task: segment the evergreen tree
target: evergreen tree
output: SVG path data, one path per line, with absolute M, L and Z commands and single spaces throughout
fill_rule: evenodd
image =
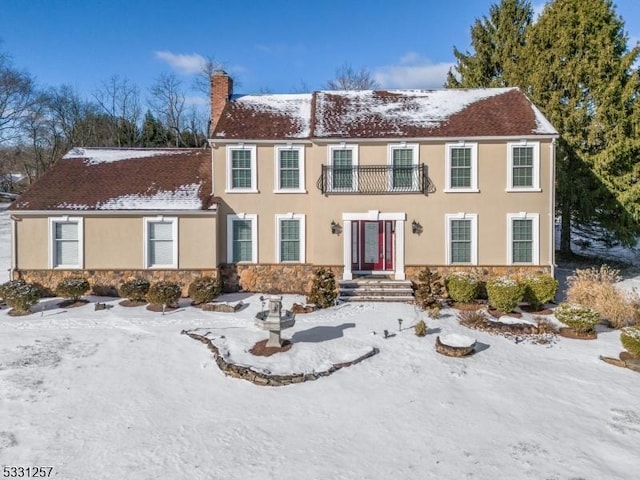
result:
M 141 134 L 141 147 L 166 147 L 171 145 L 168 131 L 162 123 L 154 117 L 154 115 L 148 110 L 144 117 Z
M 625 244 L 631 244 L 640 232 L 640 212 L 637 201 L 640 197 L 636 181 L 638 177 L 638 96 L 640 92 L 637 72 L 632 72 L 632 66 L 640 53 L 640 48 L 628 49 L 623 20 L 617 16 L 611 0 L 555 0 L 546 6 L 541 16 L 529 32 L 523 58 L 527 59 L 527 93 L 561 134 L 558 151 L 557 204 L 562 217 L 561 251 L 570 252 L 570 228 L 572 219 L 581 224 L 595 222 L 604 227 Z
M 455 72 L 449 71 L 445 86 L 456 88 L 499 87 L 519 85 L 522 78 L 522 70 L 521 59 L 527 31 L 532 22 L 533 14 L 532 6 L 528 0 L 501 0 L 500 4 L 491 6 L 488 18 L 477 19 L 471 29 L 471 41 L 474 53 L 464 53 L 454 47 L 454 54 L 458 62 L 455 68 Z

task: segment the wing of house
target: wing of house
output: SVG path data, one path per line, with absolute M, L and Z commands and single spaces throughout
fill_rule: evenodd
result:
M 553 271 L 555 129 L 520 90 L 513 88 L 456 90 L 322 91 L 309 94 L 232 96 L 232 80 L 222 71 L 212 75 L 210 149 L 74 149 L 11 206 L 13 237 L 13 277 L 26 278 L 49 286 L 70 272 L 90 275 L 95 283 L 113 286 L 132 276 L 175 279 L 185 286 L 194 275 L 219 274 L 227 288 L 269 292 L 306 292 L 316 267 L 329 267 L 343 281 L 366 275 L 383 275 L 399 281 L 415 279 L 425 266 L 439 271 L 474 270 L 484 275 L 508 272 Z
M 206 274 L 215 275 L 218 262 L 215 246 L 217 233 L 217 201 L 211 194 L 210 149 L 117 149 L 75 148 L 59 161 L 10 207 L 12 224 L 13 276 L 35 282 L 52 289 L 62 277 L 72 274 L 90 275 L 92 285 L 102 285 L 111 291 L 123 281 L 133 277 L 174 280 L 186 285 L 189 279 Z

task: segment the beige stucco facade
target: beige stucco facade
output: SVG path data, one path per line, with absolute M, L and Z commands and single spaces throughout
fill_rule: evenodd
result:
M 394 229 L 393 268 L 397 278 L 402 278 L 402 271 L 411 266 L 439 266 L 452 265 L 448 254 L 447 215 L 465 214 L 465 218 L 475 217 L 474 247 L 477 251 L 472 266 L 511 266 L 509 227 L 512 217 L 534 219 L 535 233 L 532 267 L 542 266 L 548 271 L 553 269 L 553 227 L 554 139 L 550 136 L 545 138 L 448 140 L 364 141 L 290 143 L 293 147 L 300 146 L 304 152 L 304 185 L 300 193 L 278 193 L 276 147 L 286 147 L 287 143 L 213 142 L 214 194 L 222 199 L 219 209 L 218 257 L 224 264 L 229 254 L 228 217 L 232 215 L 255 218 L 257 225 L 257 264 L 278 264 L 278 243 L 276 215 L 296 214 L 305 216 L 304 262 L 308 264 L 342 266 L 347 270 L 345 278 L 349 278 L 351 230 L 356 220 L 391 220 Z M 330 163 L 330 148 L 355 146 L 358 166 L 372 165 L 385 166 L 390 164 L 391 146 L 415 147 L 418 156 L 417 163 L 426 165 L 431 188 L 428 193 L 400 193 L 364 194 L 355 192 L 346 194 L 322 193 L 316 184 L 322 173 L 322 166 Z M 449 191 L 447 178 L 449 145 L 470 145 L 475 152 L 474 182 L 477 188 L 470 192 Z M 255 148 L 255 191 L 235 191 L 229 187 L 229 148 Z M 533 146 L 535 154 L 534 180 L 535 188 L 517 190 L 509 188 L 510 164 L 510 149 L 519 145 Z M 331 232 L 331 222 L 339 224 L 341 232 L 337 234 Z M 418 232 L 414 233 L 413 222 L 418 225 Z

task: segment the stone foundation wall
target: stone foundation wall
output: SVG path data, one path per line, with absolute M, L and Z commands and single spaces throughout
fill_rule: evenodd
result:
M 310 264 L 220 264 L 219 269 L 220 277 L 223 281 L 224 292 L 232 292 L 241 290 L 250 292 L 273 293 L 287 293 L 306 294 L 310 292 L 315 270 L 322 266 Z M 323 266 L 334 272 L 337 281 L 342 278 L 343 266 Z
M 103 296 L 118 296 L 118 287 L 124 282 L 134 278 L 143 278 L 152 283 L 160 281 L 174 282 L 182 286 L 182 296 L 188 296 L 188 287 L 193 280 L 205 276 L 217 277 L 218 273 L 216 269 L 208 269 L 204 270 L 19 270 L 14 272 L 14 279 L 20 279 L 43 286 L 44 295 L 52 295 L 58 283 L 64 278 L 81 276 L 87 279 L 92 287 L 92 294 Z
M 502 275 L 510 275 L 520 277 L 527 274 L 540 273 L 551 274 L 551 266 L 532 266 L 524 265 L 502 266 L 473 266 L 451 265 L 443 266 L 407 265 L 405 269 L 407 279 L 417 283 L 419 273 L 428 267 L 433 272 L 437 273 L 444 279 L 449 273 L 462 271 L 472 273 L 485 282 L 489 278 Z

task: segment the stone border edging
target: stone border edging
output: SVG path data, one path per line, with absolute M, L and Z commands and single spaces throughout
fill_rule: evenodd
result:
M 634 360 L 630 361 L 626 360 L 609 357 L 600 356 L 599 358 L 606 363 L 620 367 L 626 368 L 636 372 L 640 373 L 640 360 Z
M 225 375 L 236 378 L 248 381 L 260 386 L 282 386 L 302 383 L 308 381 L 314 381 L 321 377 L 326 377 L 339 370 L 356 364 L 379 353 L 378 349 L 374 347 L 372 350 L 352 361 L 334 364 L 327 370 L 319 372 L 309 373 L 303 373 L 287 375 L 271 375 L 255 371 L 249 367 L 227 362 L 219 352 L 218 348 L 206 337 L 183 329 L 181 333 L 205 344 L 212 353 L 216 364 Z

